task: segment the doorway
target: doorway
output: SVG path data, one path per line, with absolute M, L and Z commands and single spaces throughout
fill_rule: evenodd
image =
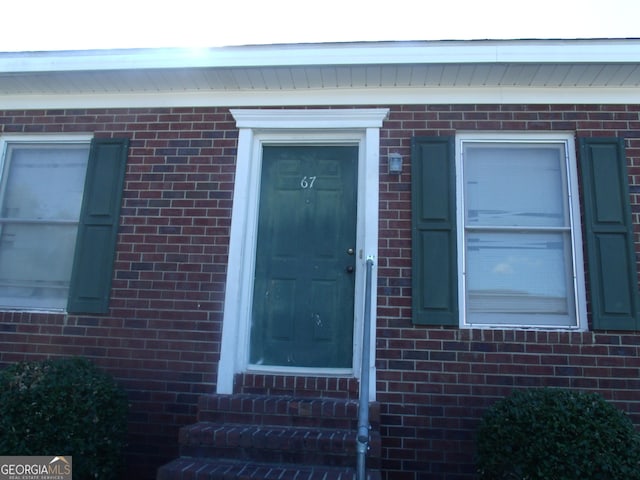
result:
M 243 109 L 231 110 L 239 131 L 220 355 L 216 387 L 217 393 L 234 393 L 236 374 L 248 372 L 288 375 L 359 377 L 361 363 L 366 259 L 376 257 L 378 245 L 378 225 L 380 129 L 389 109 Z M 274 257 L 270 252 L 281 249 L 300 252 L 308 268 L 298 265 L 293 280 L 269 259 Z M 370 373 L 370 398 L 375 400 L 375 321 L 371 324 L 369 369 Z M 309 234 L 291 233 L 291 220 L 296 215 L 301 216 L 296 231 L 308 229 Z M 308 273 L 316 269 L 334 271 L 333 277 L 314 277 Z M 376 312 L 376 296 L 372 295 L 370 306 L 372 312 Z M 304 223 L 305 204 L 313 214 Z M 273 184 L 285 180 L 291 184 L 271 188 Z M 301 248 L 315 244 L 316 254 Z M 338 226 L 337 215 L 344 216 L 344 226 Z M 374 268 L 372 284 L 376 285 L 376 272 Z M 302 296 L 297 293 L 301 288 L 308 291 Z M 326 190 L 328 179 L 335 184 Z M 308 278 L 297 279 L 302 271 Z M 304 257 L 316 255 L 315 262 Z M 278 213 L 264 215 L 267 210 Z M 272 228 L 276 235 L 266 233 Z M 326 323 L 332 318 L 340 321 Z M 265 307 L 265 299 L 272 303 Z

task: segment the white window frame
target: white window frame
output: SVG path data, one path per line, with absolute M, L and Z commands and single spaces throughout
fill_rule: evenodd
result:
M 477 328 L 554 330 L 587 331 L 586 298 L 584 276 L 584 266 L 580 207 L 574 135 L 569 133 L 545 132 L 536 133 L 522 132 L 470 132 L 456 134 L 456 199 L 458 270 L 458 297 L 461 328 Z M 545 326 L 515 322 L 511 323 L 471 323 L 467 317 L 466 294 L 466 237 L 464 213 L 465 192 L 464 187 L 463 156 L 464 146 L 466 142 L 507 143 L 517 144 L 532 143 L 563 145 L 565 150 L 565 161 L 568 202 L 571 232 L 571 255 L 573 278 L 573 286 L 576 317 L 571 325 L 553 326 Z
M 86 145 L 87 149 L 87 162 L 88 160 L 92 135 L 82 134 L 69 135 L 49 134 L 27 135 L 17 134 L 15 135 L 6 135 L 0 136 L 0 185 L 4 186 L 6 181 L 5 174 L 6 157 L 10 145 L 30 145 L 47 144 L 70 145 Z M 62 308 L 33 306 L 15 307 L 0 304 L 0 310 L 5 311 L 17 311 L 49 312 L 58 313 L 66 311 L 66 304 Z M 73 263 L 73 254 L 71 260 Z

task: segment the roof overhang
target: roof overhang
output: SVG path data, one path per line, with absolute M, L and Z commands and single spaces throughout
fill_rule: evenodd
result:
M 273 45 L 194 49 L 142 49 L 0 53 L 0 108 L 70 108 L 156 106 L 226 106 L 436 103 L 640 103 L 640 39 L 602 39 L 598 40 L 510 40 Z

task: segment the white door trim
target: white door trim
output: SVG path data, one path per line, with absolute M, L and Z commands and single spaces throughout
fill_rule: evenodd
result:
M 239 129 L 238 147 L 223 321 L 220 361 L 218 367 L 217 393 L 233 393 L 234 375 L 248 370 L 249 327 L 252 301 L 261 172 L 262 145 L 266 143 L 294 144 L 357 144 L 359 148 L 358 171 L 357 252 L 355 303 L 354 356 L 353 369 L 336 371 L 281 368 L 268 370 L 273 373 L 292 374 L 353 375 L 360 377 L 360 357 L 362 349 L 362 319 L 364 308 L 364 277 L 366 258 L 377 259 L 378 241 L 379 155 L 379 130 L 388 113 L 388 109 L 256 110 L 233 109 L 231 112 Z M 375 400 L 375 320 L 371 322 L 370 398 Z M 375 289 L 371 301 L 371 312 L 377 312 Z M 376 271 L 374 267 L 373 289 L 377 285 Z

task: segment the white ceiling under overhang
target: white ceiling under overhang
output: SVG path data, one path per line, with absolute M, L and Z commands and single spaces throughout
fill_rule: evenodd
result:
M 640 103 L 640 40 L 521 41 L 423 42 L 251 46 L 192 50 L 184 49 L 0 53 L 0 108 L 104 106 L 209 105 L 291 105 L 333 103 L 433 103 L 470 101 L 485 102 L 563 102 Z

